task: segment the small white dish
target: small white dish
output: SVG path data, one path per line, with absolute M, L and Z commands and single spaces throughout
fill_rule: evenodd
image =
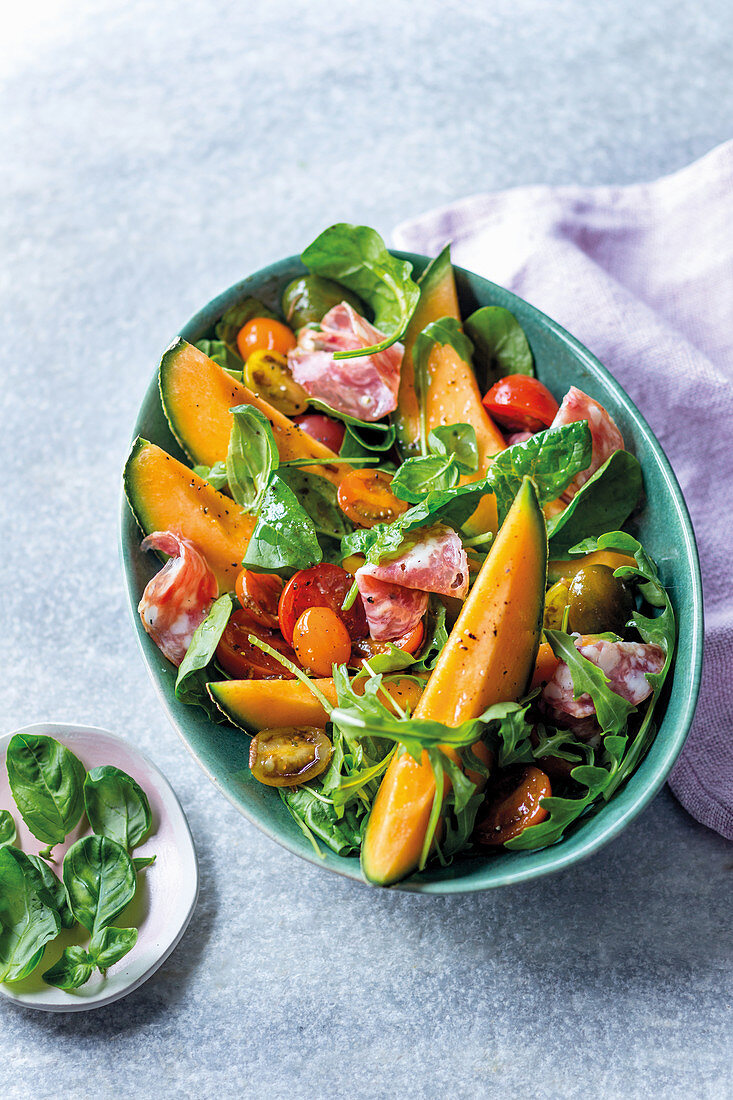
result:
M 84 986 L 71 993 L 45 984 L 40 975 L 53 964 L 67 945 L 87 942 L 89 937 L 80 926 L 63 932 L 47 946 L 41 963 L 31 975 L 16 983 L 0 983 L 0 993 L 9 1000 L 30 1008 L 56 1012 L 84 1011 L 110 1004 L 132 992 L 151 976 L 169 956 L 183 936 L 195 908 L 199 889 L 198 863 L 190 828 L 176 794 L 158 768 L 139 750 L 119 736 L 100 728 L 52 723 L 38 723 L 13 732 L 49 735 L 73 750 L 87 769 L 109 763 L 132 775 L 149 797 L 153 821 L 149 837 L 131 853 L 135 856 L 156 855 L 155 863 L 138 873 L 137 895 L 114 923 L 119 926 L 137 926 L 139 933 L 134 949 L 102 977 L 98 970 Z M 44 846 L 28 830 L 13 800 L 9 787 L 5 758 L 12 732 L 0 738 L 0 808 L 10 810 L 18 830 L 15 845 L 30 854 L 37 854 Z M 90 832 L 85 814 L 63 844 L 54 847 L 52 869 L 59 875 L 63 856 L 74 841 Z

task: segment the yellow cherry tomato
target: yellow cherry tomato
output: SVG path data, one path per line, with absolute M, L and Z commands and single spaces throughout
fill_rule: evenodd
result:
M 398 499 L 391 491 L 392 476 L 384 471 L 353 470 L 340 481 L 337 497 L 340 508 L 353 523 L 370 528 L 379 523 L 389 523 L 408 510 L 408 504 Z
M 546 591 L 543 624 L 545 628 L 558 630 L 562 629 L 562 624 L 569 597 L 568 585 L 564 580 L 560 580 Z
M 253 777 L 265 785 L 279 787 L 300 785 L 320 775 L 328 766 L 332 752 L 332 744 L 323 730 L 318 727 L 280 727 L 260 730 L 252 739 L 250 746 L 249 764 Z
M 239 331 L 237 337 L 237 346 L 242 359 L 246 361 L 253 351 L 260 350 L 274 351 L 280 354 L 284 355 L 296 346 L 296 339 L 291 329 L 283 323 L 273 319 L 258 317 L 247 322 Z
M 287 417 L 291 417 L 301 414 L 308 406 L 308 396 L 303 388 L 292 378 L 285 356 L 271 351 L 257 350 L 252 352 L 246 362 L 244 370 L 244 383 L 254 392 Z
M 343 664 L 349 660 L 351 653 L 351 638 L 345 625 L 331 608 L 325 607 L 311 606 L 302 613 L 296 622 L 293 633 L 293 647 L 300 663 L 315 675 L 321 677 L 331 676 L 333 663 Z

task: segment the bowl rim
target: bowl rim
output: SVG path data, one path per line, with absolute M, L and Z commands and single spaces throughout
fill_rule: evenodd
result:
M 689 733 L 699 695 L 703 657 L 704 618 L 700 562 L 692 521 L 679 483 L 662 446 L 647 421 L 618 381 L 595 355 L 562 326 L 525 299 L 471 270 L 452 264 L 454 272 L 480 280 L 499 295 L 521 303 L 522 309 L 573 351 L 577 359 L 590 368 L 591 375 L 600 376 L 630 420 L 651 446 L 663 475 L 669 498 L 673 503 L 684 535 L 684 561 L 690 565 L 692 630 L 690 652 L 691 677 L 673 737 L 634 800 L 599 832 L 580 844 L 574 834 L 575 843 L 566 850 L 564 840 L 540 850 L 545 858 L 541 867 L 518 862 L 517 868 L 505 868 L 492 881 L 463 883 L 460 877 L 421 882 L 419 873 L 388 888 L 402 892 L 441 895 L 481 892 L 552 874 L 586 858 L 615 838 L 656 796 L 667 779 Z M 368 886 L 357 863 L 357 873 L 346 859 L 343 867 L 323 864 L 316 854 L 303 850 L 250 811 L 234 793 L 228 792 L 190 743 L 169 706 L 166 693 L 148 661 L 134 612 L 130 578 L 125 561 L 124 529 L 129 507 L 123 488 L 121 493 L 118 547 L 134 632 L 144 663 L 167 716 L 188 751 L 219 792 L 253 825 L 293 855 L 352 881 Z M 219 317 L 233 297 L 253 283 L 282 278 L 283 269 L 299 267 L 306 271 L 298 254 L 274 261 L 220 292 L 197 312 L 180 328 L 178 336 L 189 340 L 188 334 Z M 141 412 L 154 392 L 159 393 L 157 367 L 138 408 L 131 443 L 137 438 Z M 390 254 L 424 268 L 433 258 L 422 254 L 389 248 Z M 638 766 L 642 768 L 648 758 L 648 753 Z M 604 806 L 595 817 L 603 814 Z

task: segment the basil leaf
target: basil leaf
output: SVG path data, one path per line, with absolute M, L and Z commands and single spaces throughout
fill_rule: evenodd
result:
M 564 511 L 547 522 L 551 558 L 555 559 L 568 558 L 571 547 L 582 538 L 592 536 L 620 527 L 632 512 L 640 499 L 643 485 L 641 467 L 637 458 L 624 449 L 613 453 L 608 459 L 581 488 Z
M 229 489 L 235 501 L 248 512 L 257 511 L 267 487 L 272 472 L 278 468 L 279 457 L 270 422 L 260 410 L 250 405 L 241 405 L 232 408 L 233 422 L 225 464 Z
M 486 306 L 477 310 L 466 319 L 464 327 L 474 346 L 473 362 L 476 374 L 480 380 L 482 391 L 504 376 L 518 374 L 534 376 L 534 369 L 532 353 L 524 331 L 515 317 L 510 311 L 498 306 Z
M 134 779 L 122 770 L 109 764 L 91 769 L 84 782 L 84 797 L 86 813 L 94 833 L 110 838 L 127 850 L 136 847 L 150 831 L 152 819 L 149 801 L 144 791 Z
M 196 342 L 194 346 L 238 380 L 242 380 L 244 364 L 240 356 L 226 343 L 221 340 L 201 340 Z M 236 343 L 236 334 L 233 343 Z
M 8 844 L 12 844 L 16 836 L 16 829 L 14 821 L 9 811 L 2 809 L 0 812 L 0 848 Z
M 411 277 L 412 264 L 392 257 L 379 234 L 369 227 L 338 223 L 325 230 L 302 254 L 301 259 L 312 273 L 336 280 L 354 292 L 372 308 L 374 315 L 373 324 L 386 338 L 378 344 L 370 347 L 335 353 L 334 358 L 339 359 L 370 355 L 386 349 L 402 336 L 421 296 L 418 287 Z
M 110 967 L 119 961 L 135 946 L 138 936 L 137 928 L 104 927 L 95 933 L 90 943 L 89 952 L 94 962 L 103 974 Z
M 91 978 L 94 970 L 94 961 L 88 951 L 80 946 L 73 945 L 65 948 L 59 960 L 42 975 L 43 980 L 49 985 L 69 991 L 79 988 Z
M 314 523 L 286 482 L 277 474 L 273 474 L 263 497 L 258 516 L 257 524 L 248 544 L 242 565 L 264 572 L 307 568 L 322 561 L 322 551 L 319 544 Z
M 428 447 L 433 454 L 453 457 L 461 473 L 473 473 L 478 470 L 479 456 L 475 429 L 472 425 L 464 423 L 458 423 L 451 425 L 441 425 L 432 429 L 428 436 Z
M 213 488 L 219 491 L 227 487 L 227 479 L 226 462 L 222 461 L 216 463 L 211 467 L 199 465 L 193 467 L 193 472 L 199 477 L 209 482 Z
M 414 386 L 419 412 L 419 435 L 420 451 L 423 456 L 427 454 L 426 400 L 431 381 L 429 362 L 431 354 L 435 346 L 450 345 L 464 362 L 472 363 L 473 344 L 463 332 L 460 322 L 450 317 L 444 317 L 429 324 L 418 334 L 414 345 L 412 355 L 414 370 Z
M 628 718 L 637 708 L 607 686 L 609 681 L 600 668 L 583 656 L 576 647 L 573 638 L 564 632 L 546 629 L 545 634 L 555 655 L 567 664 L 573 681 L 573 696 L 575 700 L 584 693 L 591 696 L 599 723 L 604 733 L 619 734 L 626 728 Z
M 155 855 L 142 857 L 133 857 L 132 861 L 135 871 L 138 872 L 154 864 L 156 859 Z
M 500 523 L 502 522 L 520 488 L 524 476 L 530 476 L 535 483 L 539 502 L 541 506 L 558 497 L 579 472 L 587 468 L 591 460 L 593 442 L 587 421 L 580 421 L 538 433 L 526 441 L 509 447 L 495 456 L 488 470 L 486 485 L 496 496 Z
M 48 865 L 38 856 L 28 854 L 27 858 L 39 874 L 44 887 L 48 892 L 49 902 L 56 911 L 62 928 L 71 928 L 75 922 L 69 905 L 68 898 L 64 885 Z
M 296 467 L 280 468 L 279 477 L 288 485 L 311 519 L 317 533 L 340 541 L 352 528 L 338 504 L 336 486 L 324 478 Z
M 135 872 L 129 856 L 122 846 L 108 837 L 93 835 L 77 841 L 67 852 L 63 864 L 63 878 L 73 915 L 85 928 L 93 934 L 110 924 L 134 897 L 136 886 Z
M 176 698 L 183 703 L 202 706 L 209 714 L 210 703 L 205 685 L 211 677 L 206 670 L 213 658 L 218 644 L 230 618 L 232 607 L 232 597 L 228 594 L 223 594 L 213 603 L 206 617 L 195 630 L 183 660 L 179 668 L 174 689 Z
M 215 335 L 218 341 L 222 341 L 232 348 L 237 348 L 237 336 L 241 328 L 255 317 L 264 317 L 277 320 L 277 315 L 261 301 L 253 297 L 247 297 L 241 302 L 227 310 L 215 327 Z
M 9 845 L 0 849 L 0 981 L 12 982 L 26 977 L 39 964 L 46 943 L 58 934 L 60 927 L 60 920 L 41 878 L 27 855 Z
M 83 810 L 83 783 L 85 772 L 84 766 L 70 750 L 52 738 L 44 735 L 30 734 L 16 734 L 9 743 L 6 762 L 11 791 L 24 821 L 35 837 L 50 846 L 61 843 L 78 822 Z

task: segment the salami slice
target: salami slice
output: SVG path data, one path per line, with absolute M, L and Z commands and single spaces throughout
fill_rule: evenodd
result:
M 646 675 L 659 673 L 664 665 L 665 656 L 661 647 L 651 644 L 586 639 L 579 637 L 575 642 L 578 651 L 601 670 L 608 679 L 608 688 L 633 705 L 638 705 L 650 695 L 653 689 Z M 542 691 L 542 699 L 556 719 L 566 725 L 570 723 L 566 719 L 586 719 L 595 715 L 595 709 L 590 695 L 585 693 L 573 699 L 573 683 L 569 667 L 565 662 L 560 662 L 551 678 Z
M 141 598 L 138 608 L 144 628 L 164 655 L 177 667 L 181 664 L 195 630 L 205 618 L 218 593 L 217 580 L 204 558 L 192 542 L 171 532 L 154 532 L 142 540 L 142 550 L 156 550 L 166 554 L 170 559 L 148 583 Z
M 608 412 L 597 402 L 575 387 L 571 388 L 565 396 L 551 426 L 553 428 L 579 421 L 588 421 L 592 439 L 592 454 L 590 466 L 579 473 L 563 493 L 563 499 L 569 501 L 575 494 L 606 461 L 615 451 L 624 449 L 624 442 L 620 431 Z
M 377 641 L 393 641 L 412 632 L 425 614 L 428 604 L 428 593 L 381 580 L 364 571 L 365 567 L 356 571 L 356 578 L 372 638 Z
M 404 346 L 398 343 L 374 355 L 335 361 L 332 353 L 368 347 L 383 340 L 384 336 L 344 301 L 330 310 L 322 320 L 320 329 L 304 327 L 299 334 L 297 347 L 288 353 L 288 362 L 294 378 L 310 395 L 325 402 L 338 411 L 370 422 L 376 421 L 396 408 Z
M 408 534 L 399 554 L 375 565 L 369 563 L 357 570 L 356 577 L 367 574 L 382 581 L 421 591 L 455 596 L 462 599 L 467 595 L 469 584 L 468 560 L 460 538 L 453 529 L 443 524 L 435 524 L 429 527 L 416 529 Z

